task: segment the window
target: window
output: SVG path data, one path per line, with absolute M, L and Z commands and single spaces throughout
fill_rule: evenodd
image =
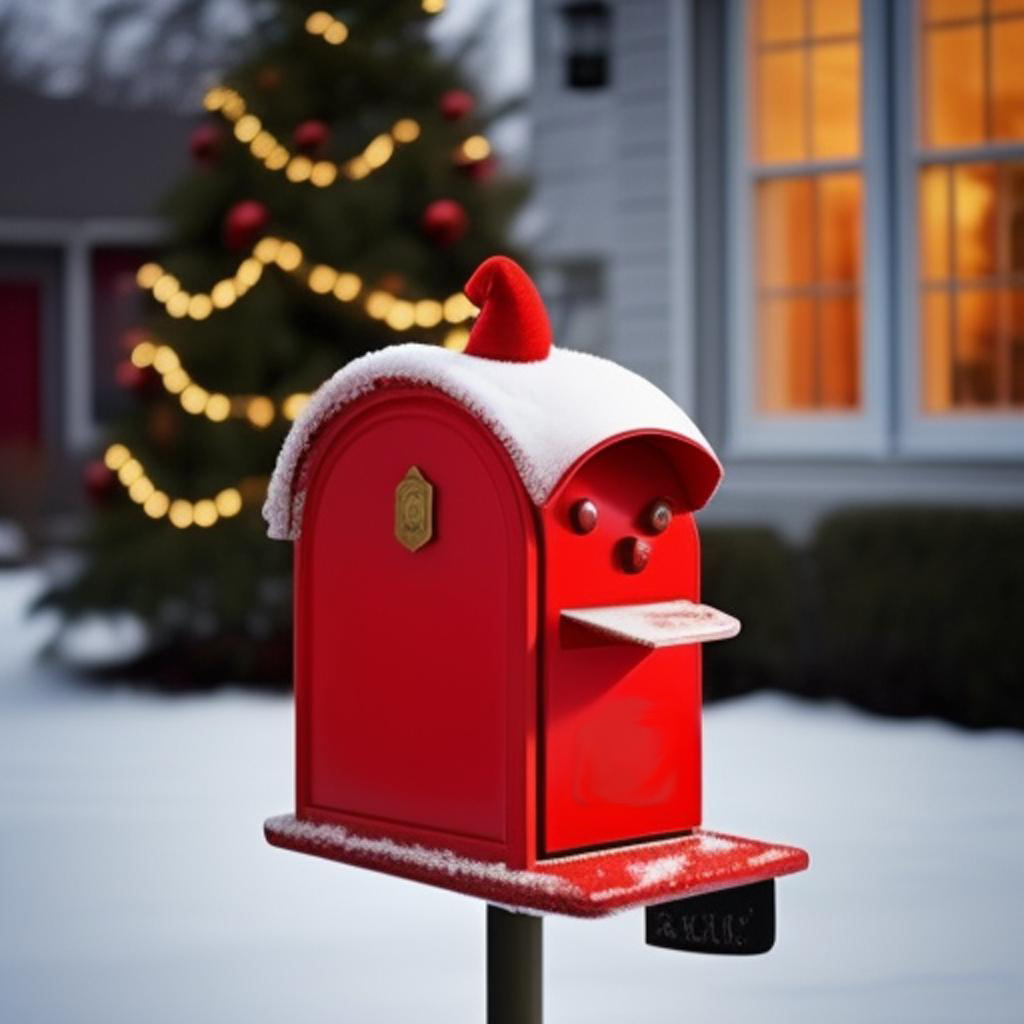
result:
M 953 412 L 1024 411 L 1024 0 L 924 0 L 918 10 L 918 53 L 919 145 L 917 158 L 920 373 L 922 412 L 932 415 Z
M 861 42 L 859 0 L 757 0 L 748 6 L 748 141 L 756 256 L 753 289 L 758 409 L 763 414 L 858 409 L 860 402 L 861 243 Z
M 730 221 L 729 299 L 730 375 L 729 448 L 733 455 L 909 455 L 929 457 L 1020 457 L 1024 447 L 1024 0 L 730 0 L 729 11 Z

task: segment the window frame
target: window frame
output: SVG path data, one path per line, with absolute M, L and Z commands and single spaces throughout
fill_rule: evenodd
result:
M 920 334 L 920 298 L 918 172 L 925 163 L 993 162 L 1012 155 L 1024 161 L 1024 142 L 927 149 L 922 144 L 921 103 L 921 1 L 896 5 L 893 30 L 894 68 L 903 72 L 895 74 L 895 159 L 899 221 L 899 243 L 895 250 L 900 271 L 897 333 L 900 370 L 898 413 L 898 444 L 900 453 L 921 458 L 1016 459 L 1024 458 L 1024 408 L 1019 412 L 948 409 L 934 414 L 923 410 L 923 340 Z
M 729 408 L 726 450 L 730 456 L 826 455 L 859 458 L 884 455 L 891 445 L 888 417 L 887 325 L 890 284 L 886 254 L 891 251 L 885 152 L 887 146 L 885 102 L 887 44 L 884 5 L 861 0 L 860 118 L 861 124 L 861 154 L 858 159 L 772 165 L 768 171 L 756 170 L 749 151 L 751 74 L 753 70 L 749 52 L 749 18 L 754 5 L 746 0 L 727 0 L 727 82 L 729 195 L 727 212 L 730 279 L 725 282 L 729 367 Z M 765 412 L 758 406 L 755 319 L 756 294 L 753 184 L 768 176 L 848 170 L 859 165 L 862 178 L 859 370 L 860 409 L 854 411 L 828 410 L 781 413 Z

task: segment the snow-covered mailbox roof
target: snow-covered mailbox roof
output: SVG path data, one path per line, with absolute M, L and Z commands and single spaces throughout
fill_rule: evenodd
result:
M 369 392 L 396 383 L 433 388 L 448 395 L 487 426 L 506 448 L 533 503 L 543 506 L 565 473 L 588 453 L 615 439 L 638 434 L 656 435 L 684 478 L 690 510 L 699 509 L 711 498 L 722 476 L 721 465 L 705 438 L 684 411 L 660 389 L 624 367 L 591 354 L 554 347 L 540 348 L 543 358 L 528 346 L 536 328 L 509 321 L 515 299 L 492 298 L 474 328 L 474 337 L 464 354 L 426 344 L 407 343 L 365 355 L 346 365 L 319 388 L 292 427 L 280 454 L 270 484 L 264 514 L 271 538 L 295 539 L 300 532 L 305 483 L 301 461 L 321 428 L 348 405 Z M 501 331 L 494 339 L 480 331 L 488 314 L 501 321 Z M 480 268 L 491 273 L 505 264 L 497 257 Z M 507 279 L 498 277 L 499 289 Z M 479 331 L 488 344 L 475 337 Z

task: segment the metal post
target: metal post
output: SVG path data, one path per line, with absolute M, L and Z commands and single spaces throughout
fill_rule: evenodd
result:
M 488 903 L 487 910 L 487 1024 L 542 1024 L 542 917 L 510 912 Z

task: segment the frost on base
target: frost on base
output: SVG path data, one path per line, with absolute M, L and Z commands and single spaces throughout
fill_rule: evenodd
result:
M 309 851 L 331 857 L 332 853 L 347 852 L 376 860 L 388 861 L 453 879 L 466 878 L 485 883 L 505 884 L 554 894 L 571 895 L 575 888 L 557 877 L 509 869 L 504 863 L 480 861 L 465 857 L 443 848 L 428 848 L 418 844 L 402 844 L 390 839 L 360 836 L 339 825 L 310 823 L 298 820 L 289 814 L 269 819 L 266 823 L 268 834 L 290 838 L 310 847 Z
M 510 869 L 506 864 L 468 858 L 450 850 L 361 835 L 339 825 L 305 822 L 286 814 L 265 822 L 265 836 L 274 845 L 427 883 L 483 899 L 523 913 L 551 912 L 581 917 L 600 917 L 614 912 L 767 879 L 805 869 L 809 860 L 803 850 L 700 830 L 681 837 L 544 860 L 529 870 Z

